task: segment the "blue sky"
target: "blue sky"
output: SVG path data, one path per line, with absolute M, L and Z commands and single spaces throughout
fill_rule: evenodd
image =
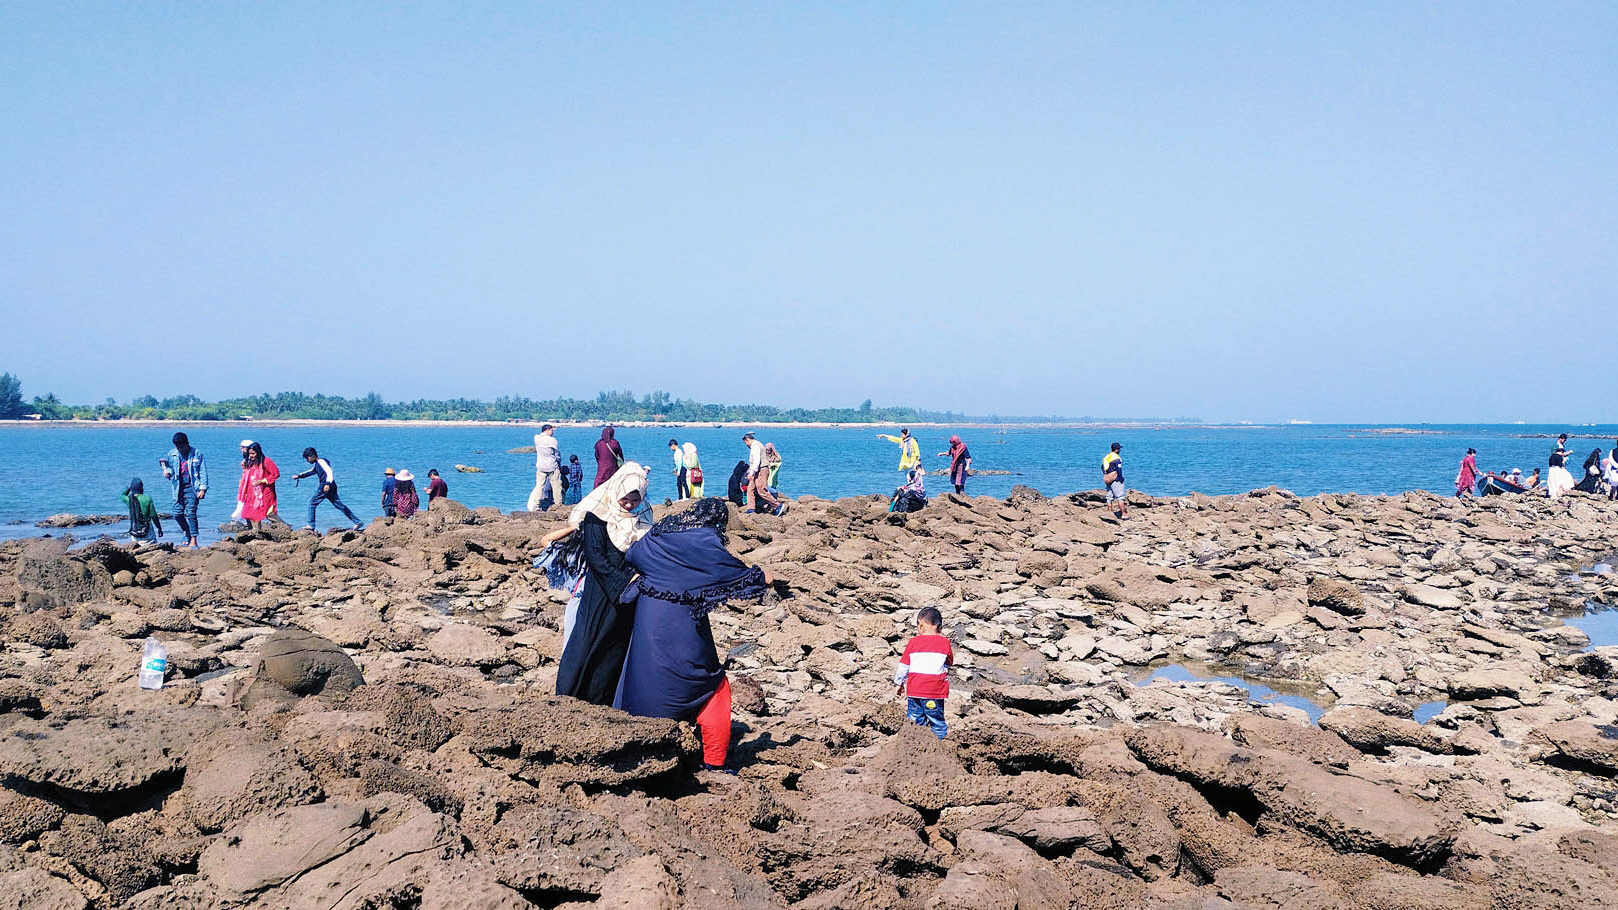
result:
M 960 4 L 133 4 L 0 4 L 0 295 L 9 332 L 0 367 L 74 402 L 189 392 L 214 397 L 280 390 L 413 397 L 593 395 L 599 388 L 660 389 L 699 400 L 797 405 L 910 404 L 958 411 L 1407 422 L 1618 420 L 1608 351 L 1618 304 L 1618 5 L 1594 3 Z

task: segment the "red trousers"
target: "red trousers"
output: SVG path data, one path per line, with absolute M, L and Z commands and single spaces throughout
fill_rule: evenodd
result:
M 732 698 L 728 678 L 725 678 L 694 720 L 698 727 L 702 743 L 704 763 L 711 766 L 723 766 L 726 760 L 731 730 L 731 718 Z

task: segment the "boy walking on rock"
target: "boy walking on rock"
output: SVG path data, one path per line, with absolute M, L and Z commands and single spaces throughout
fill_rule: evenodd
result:
M 947 673 L 953 662 L 953 651 L 948 638 L 941 634 L 942 619 L 940 610 L 929 605 L 917 613 L 918 634 L 909 640 L 894 675 L 894 681 L 900 695 L 907 696 L 907 717 L 912 723 L 928 727 L 941 740 L 947 735 L 947 726 L 944 716 L 944 704 L 949 692 Z

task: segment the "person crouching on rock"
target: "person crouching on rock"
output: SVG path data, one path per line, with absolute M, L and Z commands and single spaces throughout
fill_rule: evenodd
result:
M 914 724 L 928 727 L 940 740 L 947 736 L 947 725 L 944 715 L 944 705 L 949 693 L 947 672 L 953 663 L 953 651 L 948 638 L 941 634 L 942 618 L 938 608 L 930 606 L 920 609 L 917 618 L 918 634 L 909 639 L 894 675 L 894 682 L 900 696 L 907 696 L 907 717 Z
M 694 721 L 700 731 L 705 768 L 723 771 L 730 741 L 731 687 L 718 657 L 708 616 L 712 609 L 728 600 L 760 597 L 773 580 L 769 572 L 745 564 L 727 550 L 725 532 L 730 509 L 722 498 L 704 498 L 685 511 L 665 517 L 627 551 L 627 561 L 639 574 L 619 599 L 634 602 L 633 627 L 614 706 L 634 715 Z
M 160 518 L 150 497 L 143 493 L 143 481 L 138 477 L 132 479 L 122 494 L 122 499 L 128 511 L 130 525 L 129 534 L 137 543 L 155 543 L 163 534 Z
M 573 616 L 564 620 L 564 639 L 556 686 L 557 695 L 569 696 L 600 705 L 612 705 L 618 686 L 634 618 L 634 605 L 620 603 L 620 597 L 635 573 L 624 555 L 651 527 L 650 522 L 637 513 L 647 486 L 647 469 L 634 462 L 627 462 L 601 485 L 594 488 L 570 513 L 567 526 L 541 539 L 546 546 L 575 532 L 580 533 L 586 571 Z
M 924 508 L 927 502 L 927 496 L 925 488 L 925 469 L 918 466 L 911 469 L 907 482 L 896 490 L 890 504 L 889 511 L 893 513 L 906 513 L 918 511 Z

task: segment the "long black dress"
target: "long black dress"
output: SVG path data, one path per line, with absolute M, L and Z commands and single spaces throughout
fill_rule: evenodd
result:
M 618 604 L 619 597 L 634 574 L 624 554 L 615 547 L 602 520 L 592 514 L 585 516 L 580 527 L 586 572 L 571 636 L 565 645 L 558 669 L 557 694 L 575 697 L 595 704 L 611 705 L 617 689 L 634 621 L 635 604 Z

